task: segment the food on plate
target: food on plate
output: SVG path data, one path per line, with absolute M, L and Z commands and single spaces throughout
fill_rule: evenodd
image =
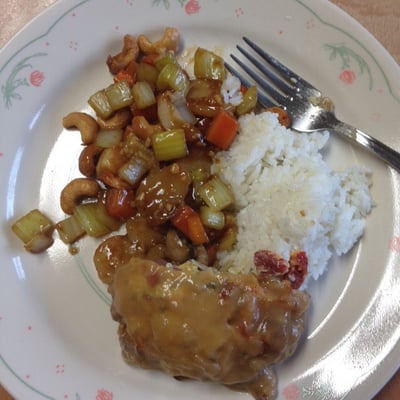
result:
M 127 362 L 145 368 L 160 369 L 177 378 L 187 378 L 217 382 L 236 390 L 250 392 L 258 399 L 270 399 L 276 395 L 275 375 L 269 367 L 289 357 L 295 350 L 304 328 L 305 314 L 309 304 L 309 296 L 303 291 L 293 290 L 289 281 L 269 275 L 237 274 L 217 271 L 213 268 L 199 269 L 197 265 L 190 261 L 178 266 L 162 265 L 156 262 L 135 257 L 116 270 L 110 289 L 113 298 L 112 315 L 119 323 L 118 333 L 124 358 Z
M 328 133 L 300 134 L 290 130 L 290 117 L 282 108 L 259 109 L 256 86 L 247 88 L 226 71 L 222 57 L 209 50 L 198 48 L 193 52 L 192 73 L 183 68 L 179 56 L 180 36 L 176 28 L 167 28 L 160 39 L 152 41 L 147 37 L 126 35 L 120 52 L 107 58 L 106 63 L 114 82 L 90 94 L 88 102 L 94 112 L 71 111 L 62 121 L 64 128 L 79 130 L 83 147 L 78 162 L 81 175 L 67 184 L 60 195 L 60 207 L 68 216 L 54 224 L 37 210 L 34 225 L 24 217 L 13 225 L 14 232 L 27 244 L 34 238 L 40 245 L 26 245 L 28 250 L 42 251 L 52 244 L 52 234 L 55 229 L 63 242 L 71 245 L 86 235 L 101 239 L 92 258 L 99 277 L 107 285 L 112 298 L 111 316 L 119 323 L 119 337 L 124 357 L 128 362 L 147 368 L 160 369 L 176 377 L 219 382 L 233 389 L 250 392 L 258 400 L 273 398 L 277 392 L 273 365 L 283 361 L 295 351 L 305 326 L 309 297 L 305 290 L 311 276 L 316 279 L 326 268 L 333 251 L 339 255 L 348 252 L 363 234 L 365 218 L 371 209 L 370 174 L 365 168 L 356 167 L 340 172 L 332 171 L 321 155 L 329 137 Z
M 261 113 L 257 115 L 249 114 L 240 118 L 240 126 L 237 138 L 228 151 L 220 152 L 215 156 L 212 171 L 231 187 L 235 197 L 236 221 L 238 229 L 237 240 L 233 248 L 228 251 L 219 252 L 218 260 L 221 267 L 237 273 L 255 270 L 252 262 L 254 253 L 260 249 L 269 249 L 288 259 L 293 249 L 302 249 L 308 256 L 308 273 L 302 287 L 305 288 L 310 278 L 317 279 L 326 269 L 333 253 L 340 255 L 347 253 L 364 233 L 365 217 L 371 212 L 372 202 L 369 190 L 371 183 L 370 173 L 366 168 L 354 166 L 339 172 L 333 171 L 323 159 L 322 152 L 329 139 L 329 132 L 308 133 L 304 134 L 296 133 L 282 126 L 273 114 Z

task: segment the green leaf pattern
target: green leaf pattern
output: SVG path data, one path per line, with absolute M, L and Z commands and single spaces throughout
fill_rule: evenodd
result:
M 27 62 L 33 58 L 45 56 L 48 54 L 46 53 L 36 53 L 32 55 L 24 58 L 19 62 L 15 66 L 11 72 L 5 84 L 1 85 L 1 90 L 6 108 L 9 109 L 12 105 L 13 100 L 21 100 L 22 96 L 17 92 L 17 89 L 23 86 L 31 86 L 26 78 L 18 78 L 17 75 L 23 70 L 27 68 L 33 69 L 32 64 Z
M 343 70 L 351 68 L 353 62 L 358 65 L 360 75 L 366 73 L 368 77 L 369 81 L 369 90 L 372 90 L 373 86 L 373 80 L 371 71 L 366 61 L 360 55 L 343 43 L 337 44 L 326 44 L 322 47 L 330 53 L 329 59 L 332 61 L 336 60 L 338 57 L 341 61 L 341 69 Z

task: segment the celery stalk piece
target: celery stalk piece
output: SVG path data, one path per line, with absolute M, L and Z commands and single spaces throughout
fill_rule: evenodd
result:
M 37 209 L 34 209 L 17 220 L 11 227 L 12 231 L 16 234 L 18 238 L 24 242 L 24 246 L 27 251 L 34 253 L 39 253 L 50 247 L 54 241 L 52 236 L 54 229 L 54 225 L 50 219 Z
M 110 230 L 103 222 L 99 220 L 98 213 L 98 207 L 97 203 L 83 203 L 76 207 L 73 215 L 77 218 L 78 221 L 85 231 L 89 236 L 98 237 L 102 236 L 110 232 Z
M 155 156 L 158 161 L 166 161 L 179 158 L 186 156 L 188 151 L 187 148 L 184 130 L 182 129 L 176 129 L 153 134 L 151 137 L 152 145 Z
M 75 215 L 72 215 L 58 222 L 55 227 L 57 231 L 60 238 L 64 243 L 69 244 L 73 243 L 85 235 L 86 232 L 81 225 Z
M 239 116 L 247 113 L 251 111 L 256 107 L 258 99 L 257 90 L 256 86 L 250 86 L 243 95 L 242 98 L 242 102 L 237 106 L 236 111 L 236 112 Z
M 144 109 L 156 103 L 156 98 L 152 87 L 150 83 L 143 81 L 139 82 L 136 82 L 131 89 L 134 101 L 138 109 Z
M 146 82 L 150 84 L 153 88 L 155 87 L 159 72 L 159 70 L 154 66 L 144 62 L 137 64 L 136 73 L 136 78 L 137 82 Z
M 107 119 L 113 112 L 113 110 L 110 104 L 106 95 L 104 89 L 100 90 L 95 93 L 89 98 L 88 103 L 93 109 L 95 111 L 96 115 L 102 118 Z
M 175 55 L 173 51 L 169 51 L 163 54 L 162 54 L 154 60 L 155 67 L 156 67 L 158 71 L 160 71 L 168 64 L 173 64 L 178 65 L 178 63 Z
M 226 72 L 223 59 L 221 57 L 210 51 L 202 48 L 198 48 L 195 53 L 194 58 L 194 75 L 198 78 L 203 78 L 216 80 L 221 81 L 225 80 Z
M 51 220 L 40 211 L 38 209 L 34 209 L 28 213 L 17 220 L 11 227 L 12 231 L 16 234 L 18 238 L 24 242 L 25 244 L 32 240 L 35 235 L 41 234 L 45 234 L 51 236 L 54 230 L 54 225 Z
M 116 231 L 121 227 L 122 223 L 122 221 L 116 218 L 109 215 L 106 209 L 105 204 L 101 201 L 100 200 L 97 204 L 97 209 L 96 211 L 98 220 L 111 231 Z
M 186 73 L 182 69 L 179 65 L 171 63 L 167 63 L 160 72 L 157 79 L 156 86 L 158 90 L 162 90 L 171 89 L 175 91 L 180 91 L 186 95 L 188 91 L 190 86 L 190 82 L 188 77 Z
M 221 251 L 228 251 L 232 249 L 235 244 L 237 240 L 237 236 L 238 230 L 236 226 L 231 226 L 226 229 L 219 243 L 218 250 Z
M 133 98 L 129 84 L 125 81 L 119 81 L 109 86 L 105 89 L 105 93 L 108 100 L 113 111 L 115 111 L 130 105 L 133 103 Z
M 218 211 L 223 209 L 227 207 L 233 203 L 234 199 L 233 194 L 230 188 L 217 176 L 213 176 L 210 180 L 203 184 L 198 190 L 201 197 L 208 206 L 213 209 Z

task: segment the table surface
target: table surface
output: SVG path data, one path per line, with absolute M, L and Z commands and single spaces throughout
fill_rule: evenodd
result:
M 339 6 L 359 22 L 377 38 L 400 65 L 400 42 L 398 34 L 400 31 L 400 0 L 330 0 L 335 4 Z M 0 5 L 0 49 L 21 28 L 35 16 L 57 0 L 1 0 Z M 400 398 L 400 369 L 374 399 L 375 400 L 396 400 Z M 13 399 L 0 385 L 0 400 L 13 400 Z

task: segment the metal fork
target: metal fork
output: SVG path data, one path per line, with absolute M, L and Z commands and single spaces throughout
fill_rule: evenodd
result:
M 231 58 L 258 84 L 258 102 L 266 107 L 278 106 L 286 110 L 291 118 L 291 128 L 300 132 L 310 132 L 318 130 L 333 130 L 352 142 L 358 143 L 400 172 L 400 153 L 389 147 L 383 143 L 358 129 L 337 119 L 334 113 L 334 104 L 328 97 L 324 97 L 320 91 L 297 74 L 292 71 L 270 55 L 248 38 L 243 37 L 244 42 L 258 55 L 254 55 L 238 44 L 237 48 L 246 58 L 253 65 L 261 72 L 262 76 L 232 53 Z M 227 63 L 226 68 L 234 75 L 238 77 L 245 86 L 249 87 L 251 83 L 241 74 Z

